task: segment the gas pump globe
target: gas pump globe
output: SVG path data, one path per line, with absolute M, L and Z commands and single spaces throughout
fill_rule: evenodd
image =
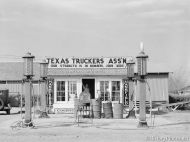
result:
M 33 61 L 34 57 L 35 56 L 31 55 L 32 54 L 28 52 L 25 56 L 21 57 L 24 59 L 24 69 L 23 67 L 24 77 L 25 75 L 28 79 L 29 78 L 33 76 Z
M 137 57 L 136 56 L 137 60 L 137 72 L 138 76 L 146 76 L 147 74 L 147 63 L 148 55 L 145 54 L 143 44 L 142 42 L 140 46 L 141 51 Z
M 44 61 L 40 62 L 40 76 L 44 81 L 47 77 L 48 71 L 48 62 L 45 61 L 47 60 L 42 60 Z
M 134 67 L 135 63 L 133 59 L 134 58 L 129 58 L 127 61 L 127 77 L 129 78 L 133 78 L 134 76 Z

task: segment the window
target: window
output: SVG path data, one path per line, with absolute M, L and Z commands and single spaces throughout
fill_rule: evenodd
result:
M 120 81 L 112 81 L 112 101 L 119 101 L 120 99 Z
M 108 101 L 110 98 L 110 94 L 108 90 L 109 86 L 109 82 L 107 81 L 100 81 L 100 90 L 102 101 Z
M 65 81 L 57 81 L 57 101 L 65 101 Z
M 77 82 L 75 81 L 68 81 L 68 101 L 74 100 L 74 98 L 77 93 Z

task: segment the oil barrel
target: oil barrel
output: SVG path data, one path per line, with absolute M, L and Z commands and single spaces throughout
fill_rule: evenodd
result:
M 123 119 L 123 104 L 114 104 L 113 109 L 113 115 L 115 119 Z
M 99 99 L 92 99 L 92 107 L 93 113 L 93 117 L 96 118 L 100 119 L 101 117 L 101 100 Z
M 106 102 L 108 103 L 103 103 L 103 109 L 105 117 L 106 118 L 113 118 L 113 116 L 112 103 L 110 102 Z

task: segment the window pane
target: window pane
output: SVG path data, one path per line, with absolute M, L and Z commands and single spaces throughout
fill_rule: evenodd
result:
M 61 97 L 61 101 L 65 101 L 65 97 Z
M 73 85 L 73 90 L 75 94 L 77 90 L 77 86 L 76 83 L 74 84 Z
M 112 81 L 112 101 L 119 101 L 120 97 L 120 81 Z
M 103 101 L 104 99 L 104 92 L 101 92 L 101 97 Z
M 61 101 L 65 101 L 65 92 L 61 92 L 60 95 Z
M 61 96 L 60 95 L 60 92 L 57 92 L 57 97 Z
M 59 98 L 60 97 L 57 97 L 57 101 L 60 101 Z
M 119 92 L 115 92 L 115 101 L 119 101 L 120 92 L 119 94 Z
M 118 80 L 117 83 L 116 90 L 119 91 L 120 89 L 120 82 Z
M 64 86 L 65 84 L 65 82 L 63 81 L 61 81 L 61 85 Z
M 100 91 L 103 92 L 104 92 L 104 81 L 101 81 L 100 84 Z
M 60 90 L 60 81 L 57 81 L 57 90 Z
M 109 92 L 106 92 L 105 95 L 105 101 L 108 101 L 110 97 Z
M 109 82 L 107 80 L 105 83 L 105 88 L 108 89 L 109 87 Z
M 65 82 L 62 81 L 61 84 L 61 91 L 64 91 L 65 89 Z
M 77 93 L 77 82 L 75 81 L 69 81 L 68 84 L 68 101 L 69 101 L 73 100 L 75 96 Z
M 100 81 L 100 89 L 101 97 L 102 101 L 108 101 L 110 97 L 110 95 L 108 94 L 110 94 L 108 89 L 109 87 L 109 81 Z
M 57 101 L 65 101 L 65 81 L 57 81 Z

